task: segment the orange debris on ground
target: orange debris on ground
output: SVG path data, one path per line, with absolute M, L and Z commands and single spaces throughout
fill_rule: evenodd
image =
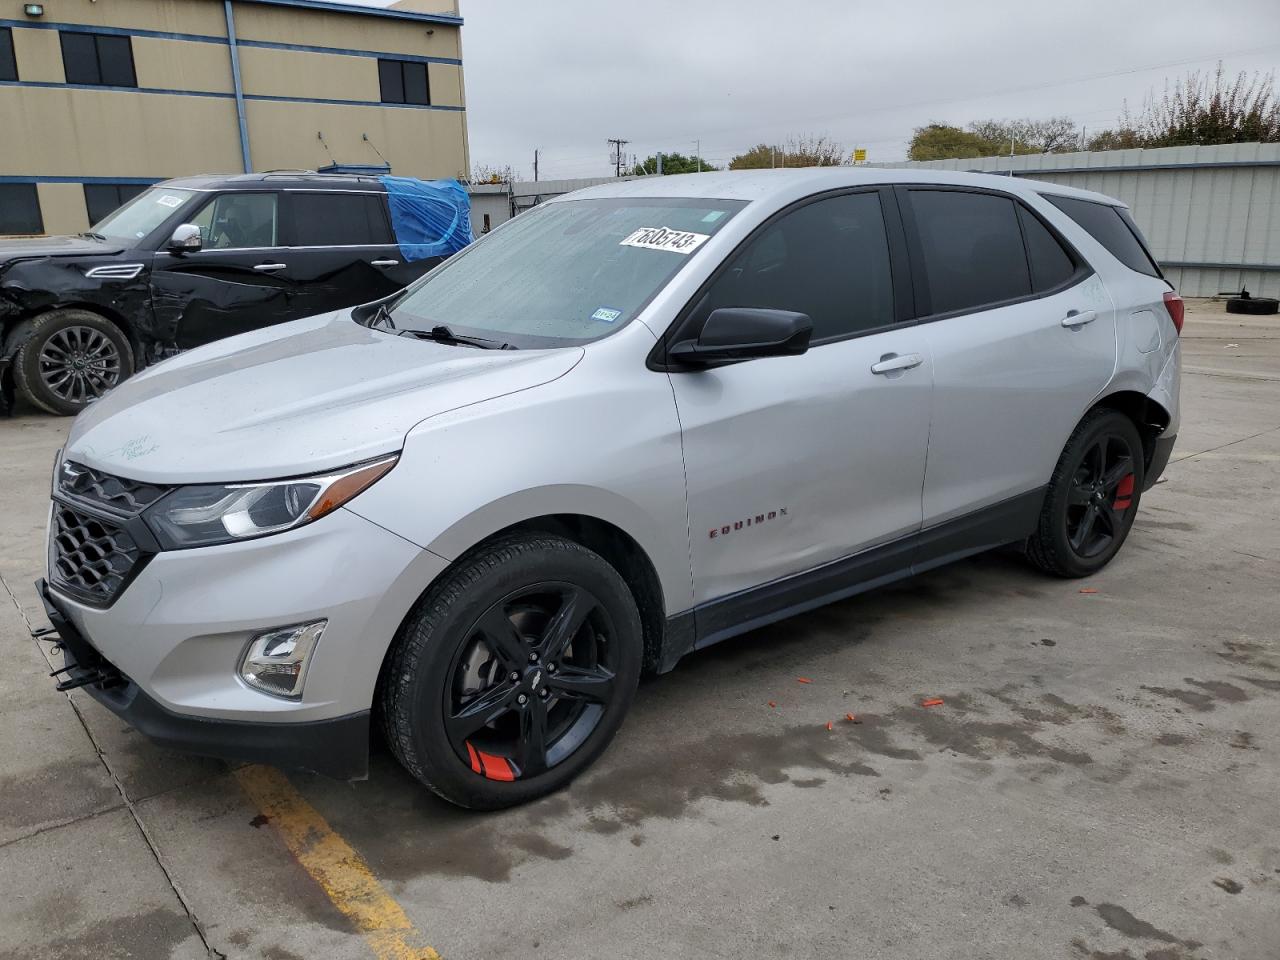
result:
M 1079 593 L 1084 594 L 1097 594 L 1098 592 L 1097 588 L 1090 588 L 1086 587 L 1079 590 Z
M 833 731 L 833 723 L 829 720 L 826 725 L 826 729 L 829 731 Z
M 930 698 L 922 701 L 922 707 L 933 707 L 943 705 L 944 701 L 940 698 Z
M 778 704 L 774 701 L 770 700 L 767 705 L 771 708 L 776 708 Z
M 797 677 L 797 682 L 804 684 L 810 684 L 813 682 L 810 678 L 804 677 Z

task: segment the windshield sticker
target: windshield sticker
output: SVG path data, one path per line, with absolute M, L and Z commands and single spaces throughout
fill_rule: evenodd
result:
M 157 196 L 156 203 L 166 207 L 175 208 L 183 203 L 183 198 L 179 196 L 170 195 L 165 195 Z
M 620 245 L 632 246 L 647 249 L 673 252 L 688 256 L 709 238 L 709 235 L 676 230 L 664 227 L 642 227 L 621 241 Z
M 591 315 L 591 319 L 608 323 L 614 323 L 621 315 L 623 311 L 603 307 L 598 309 Z
M 701 222 L 707 223 L 711 223 L 715 222 L 724 216 L 725 211 L 712 211 L 703 217 Z

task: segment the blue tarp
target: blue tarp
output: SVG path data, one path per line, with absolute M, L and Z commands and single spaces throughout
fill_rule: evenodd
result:
M 386 188 L 394 233 L 405 259 L 411 261 L 449 255 L 462 249 L 472 241 L 469 195 L 456 180 L 425 181 L 387 175 L 378 178 Z

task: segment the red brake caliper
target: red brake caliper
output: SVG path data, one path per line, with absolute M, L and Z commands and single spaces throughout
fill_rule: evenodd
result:
M 1131 504 L 1134 485 L 1134 474 L 1128 474 L 1121 480 L 1116 489 L 1115 498 L 1113 502 L 1114 509 L 1121 511 L 1128 509 Z
M 501 781 L 512 781 L 516 778 L 512 767 L 507 759 L 487 754 L 477 750 L 467 741 L 467 746 L 472 770 L 490 779 Z

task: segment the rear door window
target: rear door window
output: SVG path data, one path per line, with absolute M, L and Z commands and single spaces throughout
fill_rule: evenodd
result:
M 1133 270 L 1148 276 L 1160 278 L 1162 274 L 1142 242 L 1136 227 L 1123 209 L 1112 205 L 1062 196 L 1044 195 L 1046 199 L 1068 216 L 1085 230 L 1123 264 Z
M 298 247 L 331 246 L 358 246 L 389 245 L 392 241 L 382 196 L 368 193 L 332 191 L 323 193 L 294 192 L 290 194 L 291 220 L 290 245 Z
M 1010 198 L 990 194 L 937 190 L 909 190 L 909 194 L 922 256 L 931 315 L 973 310 L 1030 295 L 1033 288 L 1015 202 Z
M 734 257 L 700 301 L 693 318 L 698 330 L 712 310 L 723 307 L 772 308 L 806 313 L 813 322 L 812 342 L 819 343 L 894 323 L 894 301 L 889 247 L 879 193 L 872 192 L 833 196 L 804 205 L 769 224 Z
M 1049 229 L 1030 211 L 1019 205 L 1018 213 L 1026 246 L 1033 287 L 1035 293 L 1041 293 L 1066 283 L 1076 273 L 1076 265 L 1072 257 Z

